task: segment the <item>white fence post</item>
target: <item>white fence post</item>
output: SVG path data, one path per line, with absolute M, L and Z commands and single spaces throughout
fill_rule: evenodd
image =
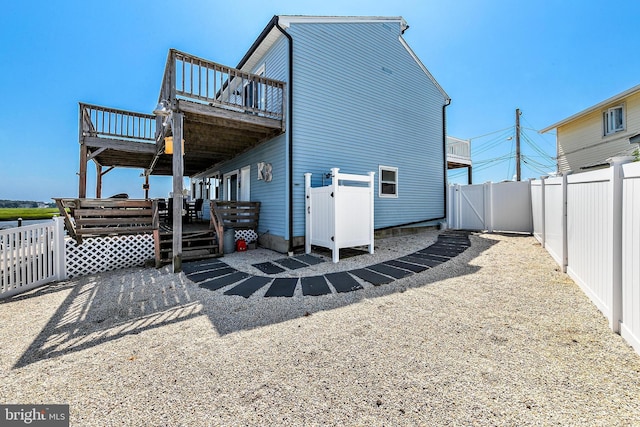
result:
M 340 203 L 339 199 L 339 168 L 331 168 L 332 178 L 332 189 L 331 200 L 334 207 L 332 211 L 334 228 L 333 229 L 333 236 L 331 236 L 332 262 L 336 264 L 339 260 L 339 250 L 340 246 L 338 241 L 340 236 L 337 236 L 335 232 L 337 227 L 336 226 L 338 223 L 338 209 L 336 209 L 337 204 Z
M 611 236 L 612 252 L 612 295 L 610 327 L 615 333 L 620 333 L 620 324 L 622 320 L 622 256 L 623 258 L 622 248 L 623 198 L 622 164 L 628 163 L 631 159 L 628 157 L 614 157 L 610 159 L 611 168 L 611 194 L 610 217 L 612 221 L 612 232 Z
M 312 221 L 311 202 L 310 187 L 311 189 L 311 173 L 304 173 L 305 181 L 305 214 L 306 218 L 305 227 L 305 253 L 310 255 L 311 251 L 312 228 L 311 225 Z
M 570 171 L 562 175 L 562 230 L 561 234 L 562 244 L 561 265 L 563 274 L 567 272 L 568 260 L 568 249 L 567 226 L 567 187 L 568 185 L 567 180 L 567 176 L 572 173 Z
M 66 264 L 66 250 L 64 228 L 64 221 L 62 217 L 53 218 L 55 226 L 54 227 L 54 265 L 55 279 L 58 281 L 67 279 Z
M 540 178 L 541 186 L 541 231 L 540 235 L 541 237 L 541 244 L 544 249 L 546 241 L 545 238 L 545 212 L 546 208 L 545 201 L 546 200 L 545 195 L 545 182 L 548 177 L 544 176 Z
M 370 209 L 370 225 L 371 223 L 369 235 L 370 236 L 369 253 L 372 254 L 374 253 L 374 193 L 374 186 L 375 182 L 374 180 L 375 172 L 369 171 L 369 187 Z
M 493 200 L 492 194 L 493 186 L 492 182 L 486 182 L 484 185 L 484 205 L 485 209 L 484 216 L 485 216 L 484 227 L 489 233 L 493 232 Z

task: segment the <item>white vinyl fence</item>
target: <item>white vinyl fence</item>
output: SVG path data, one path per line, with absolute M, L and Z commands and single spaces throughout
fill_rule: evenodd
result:
M 64 263 L 63 253 L 60 249 L 64 244 L 64 227 L 61 219 L 59 218 L 54 221 L 12 228 L 0 231 L 0 297 L 8 297 L 21 293 L 50 282 L 63 279 Z
M 640 354 L 640 163 L 627 163 L 627 158 L 613 159 L 611 168 L 571 175 L 531 181 L 534 235 L 548 251 L 554 259 L 580 287 L 607 318 L 612 330 L 620 333 Z
M 55 218 L 50 222 L 0 230 L 0 298 L 6 298 L 54 281 L 116 269 L 144 265 L 146 261 L 154 258 L 154 248 L 153 235 L 145 234 L 110 236 L 85 238 L 80 246 L 74 240 L 65 235 L 63 218 Z
M 529 182 L 510 182 L 490 183 L 475 185 L 449 185 L 448 210 L 448 226 L 453 229 L 478 230 L 532 233 L 533 227 L 532 223 L 530 186 Z
M 332 168 L 332 184 L 327 186 L 311 188 L 311 173 L 305 173 L 305 206 L 306 216 L 305 247 L 306 253 L 311 253 L 311 244 L 332 249 L 332 259 L 334 263 L 339 261 L 339 249 L 350 247 L 368 245 L 369 253 L 374 253 L 374 171 L 366 175 L 359 175 L 339 173 L 339 168 Z

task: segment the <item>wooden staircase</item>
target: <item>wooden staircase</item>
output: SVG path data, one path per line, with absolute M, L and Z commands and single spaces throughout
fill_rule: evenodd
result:
M 222 256 L 222 252 L 219 249 L 219 242 L 215 230 L 207 228 L 208 229 L 183 229 L 182 242 L 182 260 L 184 261 L 201 259 Z M 171 263 L 173 256 L 173 233 L 170 227 L 162 225 L 154 232 L 154 236 L 156 259 L 156 267 L 160 267 L 164 264 Z

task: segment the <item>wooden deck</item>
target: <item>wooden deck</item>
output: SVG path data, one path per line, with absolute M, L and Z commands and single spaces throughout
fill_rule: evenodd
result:
M 191 176 L 223 161 L 231 159 L 239 153 L 284 132 L 285 83 L 248 73 L 175 50 L 170 50 L 162 82 L 159 99 L 172 112 L 181 114 L 184 144 L 183 162 L 184 166 L 183 176 Z M 93 160 L 102 176 L 115 167 L 141 168 L 151 175 L 173 175 L 172 156 L 164 153 L 165 137 L 172 135 L 171 121 L 159 116 L 80 103 L 81 182 L 86 182 L 86 162 Z M 86 190 L 78 195 L 86 197 Z
M 285 114 L 287 104 L 285 83 L 216 63 L 171 49 L 168 56 L 161 85 L 158 107 L 152 115 L 80 103 L 79 127 L 80 163 L 78 200 L 87 197 L 87 164 L 92 159 L 96 167 L 96 200 L 101 198 L 103 176 L 116 167 L 139 168 L 143 173 L 148 197 L 148 176 L 153 175 L 173 176 L 174 203 L 180 203 L 184 177 L 191 177 L 210 170 L 259 144 L 284 133 L 286 125 Z M 168 230 L 158 232 L 163 238 L 158 247 L 163 262 L 174 252 L 173 262 L 175 272 L 181 269 L 181 250 L 195 244 L 197 237 L 181 230 L 181 224 L 176 222 L 173 232 L 173 248 L 168 252 Z M 174 138 L 177 149 L 168 153 L 168 137 Z M 181 244 L 182 237 L 188 240 Z

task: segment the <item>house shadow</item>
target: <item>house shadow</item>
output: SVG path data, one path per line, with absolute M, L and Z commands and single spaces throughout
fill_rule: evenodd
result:
M 471 261 L 497 242 L 489 239 L 475 238 L 472 245 L 457 257 L 436 267 L 381 286 L 369 286 L 356 291 L 318 296 L 268 297 L 257 294 L 249 298 L 224 295 L 224 288 L 214 292 L 200 287 L 182 274 L 171 274 L 168 267 L 161 269 L 129 269 L 83 277 L 70 281 L 44 287 L 30 293 L 9 299 L 1 304 L 38 297 L 63 290 L 69 293 L 33 341 L 16 362 L 13 368 L 20 368 L 41 360 L 54 358 L 93 347 L 124 337 L 206 316 L 219 336 L 302 318 L 317 312 L 331 310 L 384 296 L 430 285 L 443 279 L 472 274 L 481 269 Z

